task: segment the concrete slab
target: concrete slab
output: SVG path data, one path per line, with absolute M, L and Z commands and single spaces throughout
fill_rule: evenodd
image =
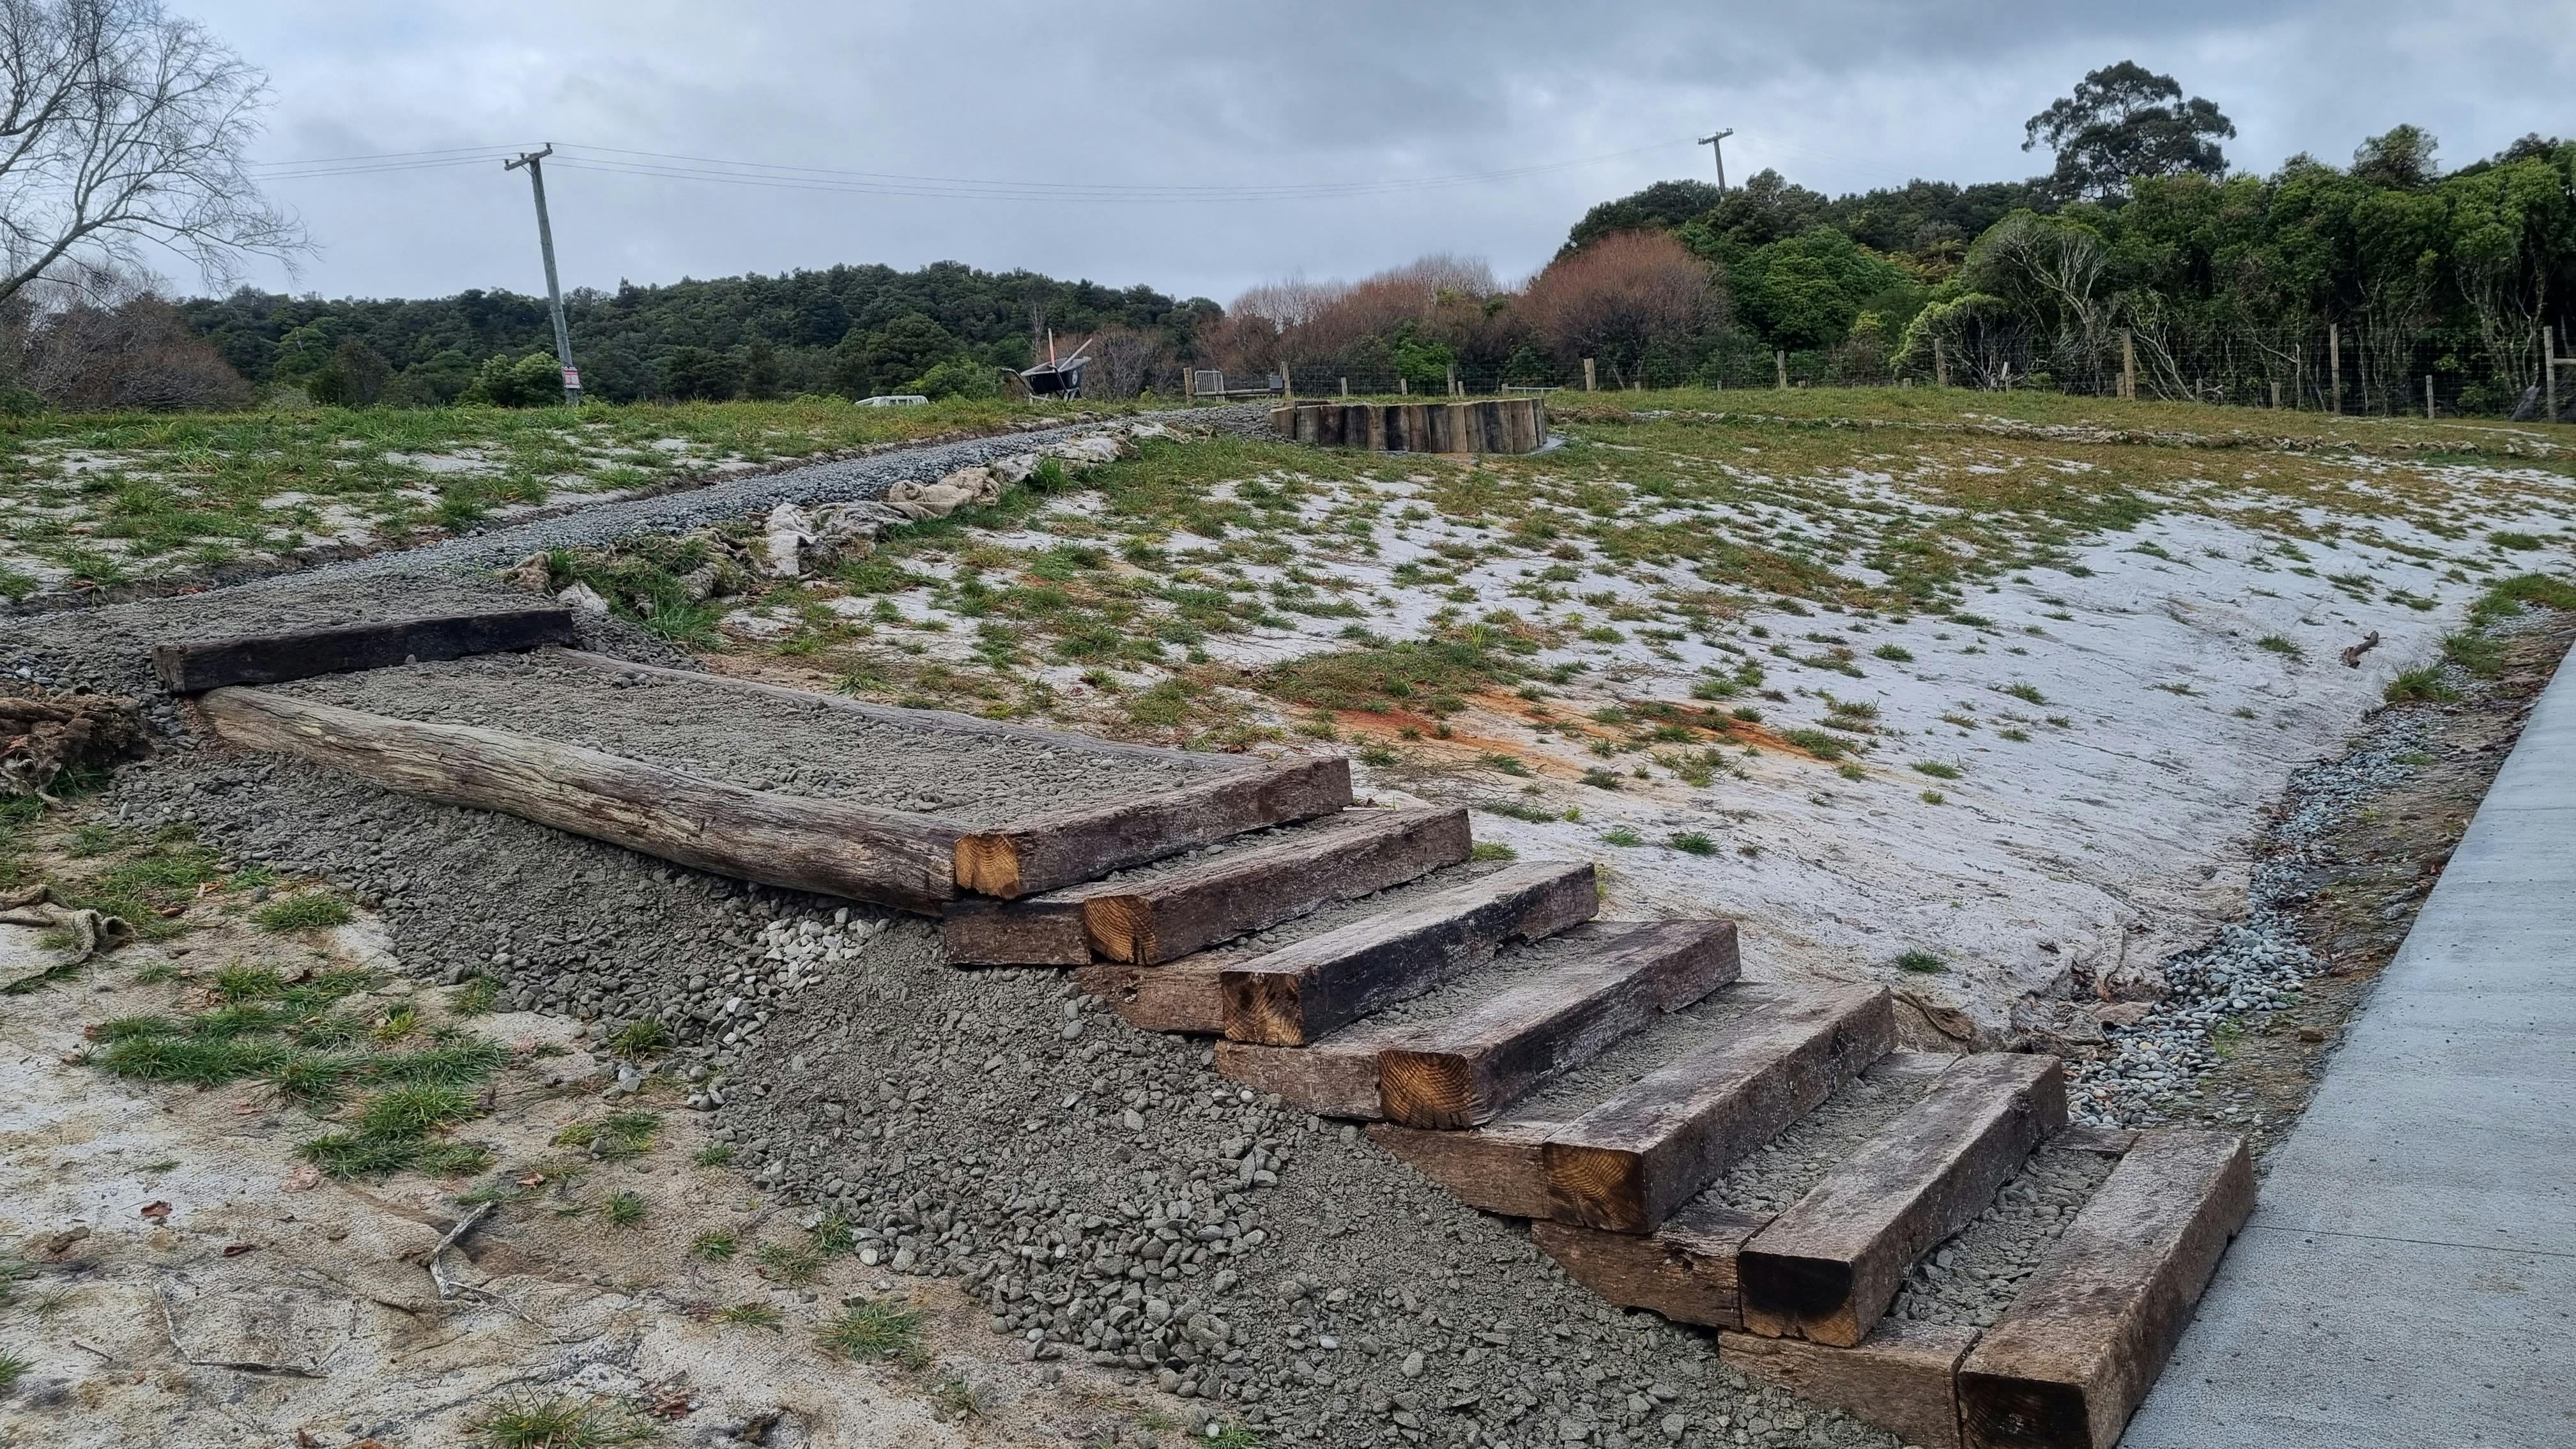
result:
M 2126 1449 L 2340 1449 L 2387 1445 L 2576 1446 L 2576 976 L 2566 966 L 2576 955 L 2576 671 L 2561 669 L 2399 953 L 2328 1068 L 2313 1104 L 2271 1161 L 2256 1218 L 2230 1252 L 2166 1373 L 2121 1440 Z

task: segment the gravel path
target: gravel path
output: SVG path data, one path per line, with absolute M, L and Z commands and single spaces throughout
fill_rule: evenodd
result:
M 1040 428 L 931 446 L 915 446 L 710 483 L 702 487 L 580 508 L 564 514 L 318 568 L 309 573 L 268 578 L 242 587 L 272 588 L 309 577 L 331 578 L 507 565 L 544 549 L 601 546 L 638 534 L 675 533 L 768 510 L 780 502 L 821 503 L 879 498 L 892 483 L 907 478 L 930 480 L 956 469 L 988 462 L 1053 442 L 1134 422 L 1181 422 L 1236 432 L 1266 431 L 1266 409 L 1257 405 L 1164 411 Z
M 279 693 L 400 718 L 512 729 L 754 789 L 847 800 L 988 827 L 1052 812 L 1098 806 L 1205 778 L 1207 772 L 1187 764 L 974 733 L 913 728 L 720 683 L 645 674 L 616 674 L 535 654 L 484 656 L 315 678 L 273 687 Z

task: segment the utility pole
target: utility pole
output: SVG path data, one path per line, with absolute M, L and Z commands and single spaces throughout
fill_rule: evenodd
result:
M 1731 128 L 1720 130 L 1708 137 L 1700 138 L 1698 143 L 1711 145 L 1715 159 L 1718 188 L 1722 194 L 1727 190 L 1722 151 L 1722 141 L 1735 134 Z
M 504 162 L 505 170 L 527 168 L 531 179 L 553 327 L 566 405 L 577 406 L 581 400 L 580 378 L 573 359 L 560 290 L 542 177 L 541 160 L 553 151 L 550 142 L 540 152 L 522 154 L 517 159 Z

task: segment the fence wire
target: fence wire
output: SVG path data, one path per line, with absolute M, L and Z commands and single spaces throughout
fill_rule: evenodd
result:
M 1724 391 L 1805 388 L 1942 386 L 2339 413 L 2358 416 L 2469 417 L 2576 423 L 2576 357 L 2561 356 L 2553 370 L 2540 333 L 2521 346 L 2493 347 L 2419 335 L 2377 338 L 2358 328 L 2329 331 L 2182 333 L 2108 330 L 2091 338 L 1970 337 L 1898 355 L 1864 344 L 1825 349 L 1775 349 L 1738 334 L 1703 343 L 1696 357 L 1678 350 L 1635 357 L 1535 362 L 1526 355 L 1510 366 L 1462 364 L 1438 370 L 1355 369 L 1330 363 L 1297 362 L 1238 373 L 1193 369 L 1192 390 L 1207 396 L 1220 380 L 1228 396 L 1488 396 L 1523 391 L 1586 392 L 1698 387 Z

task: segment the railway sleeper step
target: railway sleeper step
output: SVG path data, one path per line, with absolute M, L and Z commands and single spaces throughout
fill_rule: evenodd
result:
M 1454 809 L 1353 809 L 1256 837 L 1242 837 L 1201 853 L 1008 902 L 960 901 L 943 917 L 941 931 L 948 956 L 954 964 L 1085 965 L 1097 958 L 1140 966 L 1156 965 L 1345 899 L 1366 895 L 1465 860 L 1473 848 L 1465 810 Z
M 1866 1070 L 1890 1092 L 1927 1080 L 1951 1059 L 1906 1053 L 1885 1062 L 1896 1038 L 1889 994 L 1878 987 L 1797 988 L 1744 982 L 1668 1014 L 1472 1130 L 1437 1132 L 1388 1123 L 1369 1129 L 1380 1144 L 1475 1207 L 1510 1215 L 1636 1234 L 1651 1232 L 1738 1163 L 1833 1097 Z
M 1710 920 L 1584 924 L 1535 944 L 1505 949 L 1485 970 L 1471 972 L 1436 990 L 1296 1048 L 1227 1041 L 1218 1045 L 1217 1066 L 1226 1076 L 1324 1115 L 1392 1121 L 1427 1129 L 1459 1129 L 1484 1121 L 1536 1085 L 1586 1061 L 1666 1013 L 1689 1005 L 1736 980 L 1739 968 L 1735 922 Z

